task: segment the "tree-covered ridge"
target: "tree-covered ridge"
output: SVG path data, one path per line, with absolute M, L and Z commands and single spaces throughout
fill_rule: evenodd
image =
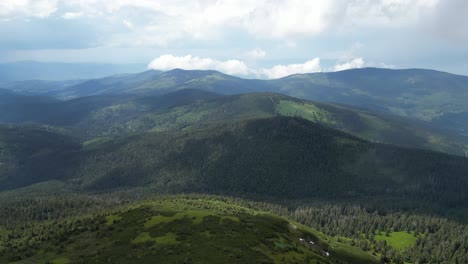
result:
M 278 117 L 262 119 L 249 119 L 236 122 L 216 123 L 203 128 L 185 130 L 177 132 L 154 132 L 92 144 L 83 148 L 72 139 L 40 128 L 2 127 L 2 189 L 10 189 L 50 180 L 60 180 L 82 191 L 108 191 L 122 188 L 147 187 L 157 192 L 171 192 L 228 193 L 232 195 L 256 195 L 260 197 L 343 199 L 365 201 L 372 197 L 372 201 L 385 201 L 387 207 L 404 208 L 429 208 L 434 211 L 447 211 L 451 208 L 466 207 L 468 180 L 465 176 L 468 170 L 466 158 L 422 150 L 408 149 L 387 145 L 372 143 L 300 118 Z
M 374 144 L 299 118 L 276 117 L 268 119 L 248 120 L 235 123 L 216 124 L 203 129 L 182 131 L 178 133 L 152 133 L 109 142 L 88 152 L 88 158 L 82 164 L 78 177 L 85 188 L 94 189 L 105 189 L 122 186 L 153 186 L 158 189 L 168 191 L 191 191 L 238 194 L 247 193 L 265 196 L 291 198 L 320 197 L 358 199 L 385 199 L 418 204 L 424 203 L 448 207 L 465 205 L 468 179 L 464 176 L 468 170 L 466 158 L 446 155 L 429 151 L 399 148 L 390 145 Z
M 63 128 L 70 134 L 79 137 L 88 144 L 112 137 L 118 137 L 150 131 L 176 131 L 196 127 L 202 127 L 210 123 L 280 116 L 294 116 L 301 117 L 320 124 L 343 131 L 371 141 L 388 143 L 415 148 L 425 148 L 464 156 L 468 148 L 466 140 L 418 121 L 381 113 L 374 113 L 364 110 L 335 104 L 311 102 L 273 93 L 258 93 L 224 96 L 199 90 L 183 90 L 159 96 L 94 96 L 64 101 L 15 95 L 23 99 L 19 100 L 4 98 L 4 103 L 0 103 L 0 109 L 15 115 L 7 115 L 2 119 L 0 114 L 0 121 L 12 123 L 21 123 L 30 122 Z

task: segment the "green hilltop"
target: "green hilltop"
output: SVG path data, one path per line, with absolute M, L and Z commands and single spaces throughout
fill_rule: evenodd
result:
M 377 263 L 378 258 L 357 248 L 341 243 L 330 237 L 288 219 L 272 214 L 245 207 L 218 199 L 165 197 L 98 215 L 64 220 L 57 223 L 58 227 L 50 233 L 38 233 L 29 242 L 29 247 L 13 246 L 22 240 L 13 240 L 10 245 L 3 248 L 3 255 L 0 259 L 12 263 L 143 263 L 290 263 Z M 20 259 L 23 255 L 27 255 L 25 259 Z

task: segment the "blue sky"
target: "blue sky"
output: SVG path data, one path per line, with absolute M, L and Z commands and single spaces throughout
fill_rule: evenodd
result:
M 26 61 L 116 63 L 143 63 L 154 69 L 166 70 L 174 68 L 197 69 L 213 69 L 238 76 L 262 78 L 279 78 L 294 73 L 332 71 L 363 67 L 414 68 L 430 68 L 468 75 L 468 0 L 324 0 L 305 1 L 301 0 L 200 0 L 196 1 L 162 0 L 1 0 L 0 5 L 0 62 Z

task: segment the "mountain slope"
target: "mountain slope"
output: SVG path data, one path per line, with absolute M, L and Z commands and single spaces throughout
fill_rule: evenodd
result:
M 12 189 L 38 182 L 53 180 L 61 180 L 80 190 L 91 191 L 108 191 L 124 188 L 143 187 L 158 192 L 186 192 L 217 193 L 237 195 L 250 195 L 280 199 L 303 199 L 310 198 L 366 201 L 370 196 L 374 202 L 386 201 L 387 206 L 429 207 L 433 210 L 446 210 L 467 204 L 468 164 L 466 158 L 422 150 L 399 148 L 394 146 L 371 143 L 299 118 L 277 117 L 206 125 L 204 129 L 192 129 L 176 132 L 150 133 L 117 139 L 109 139 L 103 143 L 96 143 L 83 149 L 67 137 L 48 131 L 10 127 L 3 127 L 1 131 L 2 146 L 1 189 Z
M 416 148 L 425 148 L 464 156 L 468 148 L 468 140 L 435 128 L 424 122 L 383 113 L 376 113 L 343 105 L 312 102 L 272 93 L 257 93 L 227 96 L 223 96 L 206 91 L 189 89 L 157 96 L 117 95 L 104 95 L 85 97 L 64 101 L 41 96 L 26 96 L 13 93 L 5 90 L 0 97 L 0 123 L 34 123 L 65 128 L 71 133 L 91 142 L 103 137 L 123 136 L 148 131 L 163 131 L 187 129 L 191 127 L 201 127 L 208 123 L 232 120 L 281 116 L 298 116 L 372 141 L 381 142 Z
M 64 180 L 71 171 L 76 165 L 76 156 L 81 148 L 80 144 L 71 138 L 41 128 L 27 127 L 0 126 L 0 189 L 11 189 L 51 179 L 57 179 Z
M 466 204 L 466 199 L 468 163 L 465 158 L 445 155 L 428 151 L 404 149 L 386 145 L 368 143 L 335 130 L 328 129 L 302 119 L 282 117 L 278 118 L 243 121 L 236 123 L 213 125 L 201 130 L 189 130 L 177 133 L 152 133 L 108 142 L 89 150 L 78 175 L 82 187 L 91 190 L 103 190 L 125 186 L 147 186 L 166 192 L 206 192 L 256 195 L 289 198 L 325 197 L 334 198 L 361 199 L 372 196 L 375 201 L 388 198 L 409 204 L 433 203 L 434 209 L 436 205 L 455 206 Z
M 30 247 L 13 246 L 22 239 L 12 240 L 4 250 L 0 260 L 7 260 L 11 263 L 110 263 L 198 263 L 352 263 L 377 263 L 377 258 L 359 249 L 341 243 L 312 229 L 283 218 L 219 200 L 205 199 L 189 199 L 170 197 L 161 198 L 136 206 L 115 211 L 106 216 L 83 217 L 76 220 L 63 221 L 57 226 L 48 226 L 42 229 L 50 233 L 37 235 L 29 240 Z M 60 248 L 54 245 L 60 240 Z

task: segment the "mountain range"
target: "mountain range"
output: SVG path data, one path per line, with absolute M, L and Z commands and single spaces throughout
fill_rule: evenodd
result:
M 236 94 L 248 92 L 274 92 L 314 101 L 339 103 L 380 112 L 386 112 L 427 122 L 435 126 L 442 126 L 463 136 L 467 136 L 468 125 L 465 121 L 467 116 L 468 109 L 465 103 L 468 98 L 468 77 L 430 70 L 415 69 L 401 70 L 370 68 L 364 68 L 327 73 L 298 74 L 275 80 L 262 80 L 242 79 L 237 77 L 226 75 L 216 71 L 189 71 L 177 69 L 165 72 L 151 70 L 143 73 L 112 76 L 104 78 L 85 81 L 51 93 L 49 94 L 58 98 L 71 98 L 102 94 L 116 94 L 120 93 L 150 95 L 160 94 L 183 89 L 198 89 L 223 94 Z M 21 86 L 21 84 L 9 84 L 9 89 L 18 90 L 15 86 Z M 38 86 L 30 82 L 29 86 Z
M 153 70 L 135 74 L 121 74 L 97 79 L 48 81 L 36 80 L 2 83 L 0 91 L 0 197 L 0 210 L 9 216 L 0 221 L 0 261 L 59 263 L 111 262 L 139 258 L 143 264 L 162 255 L 171 256 L 176 263 L 215 263 L 227 255 L 233 258 L 231 262 L 244 262 L 246 257 L 267 263 L 362 263 L 414 261 L 439 263 L 440 258 L 461 261 L 466 243 L 457 237 L 465 232 L 464 220 L 468 214 L 468 148 L 467 121 L 468 77 L 429 70 L 397 70 L 366 68 L 329 73 L 298 74 L 275 80 L 242 79 L 215 71 L 190 71 L 177 69 L 165 72 Z M 449 250 L 453 255 L 423 253 L 425 247 L 436 247 L 436 241 L 457 241 Z M 217 260 L 205 260 L 197 253 L 219 244 L 223 246 Z M 243 255 L 237 252 L 236 236 L 250 243 Z M 312 229 L 291 229 L 293 219 L 312 226 L 326 235 Z M 182 199 L 180 195 L 188 193 L 196 195 L 221 195 L 216 198 Z M 389 238 L 392 234 L 408 241 L 408 246 L 400 248 Z M 351 211 L 357 214 L 354 220 L 337 223 L 332 217 L 348 217 Z M 261 203 L 257 204 L 229 200 L 240 196 Z M 228 238 L 221 235 L 225 224 L 233 228 Z M 454 226 L 460 231 L 449 235 L 439 231 Z M 262 203 L 266 201 L 285 205 L 287 209 Z M 95 250 L 78 241 L 89 241 L 97 246 Z M 311 211 L 319 213 L 323 220 L 313 218 Z M 376 212 L 362 212 L 357 205 Z M 305 238 L 321 246 L 303 243 Z M 191 226 L 193 232 L 188 232 L 182 225 Z M 214 239 L 208 245 L 201 238 Z M 120 256 L 116 248 L 129 253 Z M 167 200 L 160 195 L 175 195 Z

